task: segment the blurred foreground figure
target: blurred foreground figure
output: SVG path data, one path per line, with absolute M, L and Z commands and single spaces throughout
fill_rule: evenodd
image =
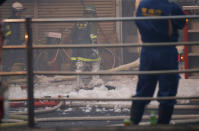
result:
M 136 21 L 136 24 L 140 32 L 142 41 L 145 43 L 150 43 L 171 42 L 177 42 L 179 36 L 178 29 L 183 29 L 185 24 L 185 19 L 171 19 L 169 20 L 148 20 Z M 141 53 L 140 66 L 140 71 L 147 71 L 168 70 L 178 70 L 178 54 L 177 50 L 175 46 L 154 46 L 152 47 L 142 47 Z M 179 78 L 179 74 L 161 74 L 159 75 L 139 75 L 139 80 L 137 86 L 136 93 L 135 97 L 153 97 L 157 82 L 159 82 L 159 86 L 158 97 L 176 96 L 178 86 Z M 167 0 L 142 0 L 138 8 L 136 15 L 138 16 L 161 16 L 180 15 L 184 15 L 182 9 L 176 4 Z M 158 124 L 169 124 L 174 108 L 175 103 L 176 105 L 176 100 L 159 100 L 159 113 Z M 131 111 L 131 118 L 132 124 L 139 124 L 142 118 L 144 111 L 145 106 L 151 101 L 147 100 L 145 101 L 133 101 Z
M 77 72 L 81 72 L 86 70 L 86 69 L 89 65 L 92 66 L 92 72 L 96 72 L 100 70 L 100 64 L 101 58 L 100 60 L 98 49 L 94 48 L 74 48 L 72 52 L 72 57 L 71 59 L 75 65 L 76 71 Z M 77 22 L 73 28 L 71 35 L 73 45 L 74 44 L 97 44 L 97 23 L 95 22 Z M 84 85 L 86 84 L 83 82 L 82 76 L 77 76 L 77 85 L 76 89 L 85 88 L 92 89 L 93 87 L 101 85 L 104 82 L 98 77 L 100 76 L 92 76 L 92 79 L 88 85 Z M 96 17 L 96 8 L 92 5 L 90 5 L 85 7 L 83 15 L 87 18 Z
M 8 96 L 7 92 L 8 86 L 7 82 L 3 81 L 2 80 L 1 78 L 0 85 L 0 124 L 3 118 L 6 118 L 4 117 L 8 115 L 7 111 L 8 113 L 8 108 L 4 108 L 7 107 L 9 106 L 4 106 L 8 104 L 8 101 L 5 101 L 6 98 L 8 98 Z M 2 66 L 2 47 L 4 42 L 4 38 L 2 30 L 2 24 L 0 19 L 0 66 Z M 2 4 L 1 2 L 0 4 Z
M 5 50 L 3 56 L 3 71 L 22 71 L 25 67 L 24 68 L 25 58 L 25 50 L 19 50 L 14 49 L 10 50 Z M 4 35 L 5 39 L 4 45 L 21 45 L 24 43 L 25 39 L 24 37 L 22 38 L 21 34 L 20 23 L 4 23 L 3 28 Z M 8 18 L 11 19 L 20 19 L 23 11 L 24 11 L 24 8 L 22 4 L 18 2 L 14 2 L 12 5 L 12 15 Z

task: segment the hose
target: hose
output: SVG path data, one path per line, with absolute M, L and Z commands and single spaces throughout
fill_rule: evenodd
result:
M 50 112 L 54 111 L 59 108 L 63 105 L 63 101 L 62 101 L 60 102 L 59 103 L 59 104 L 51 108 L 47 109 L 35 110 L 35 114 L 47 113 Z M 19 115 L 27 115 L 27 112 L 15 112 L 10 114 L 12 115 L 10 116 Z
M 88 105 L 90 106 L 97 107 L 101 108 L 99 107 L 106 108 L 113 108 L 118 104 L 103 103 L 91 103 L 87 104 L 89 103 L 77 102 L 71 102 L 69 106 L 72 107 L 80 107 Z M 182 110 L 186 109 L 189 110 L 196 109 L 194 110 L 199 110 L 199 106 L 197 105 L 175 105 L 176 106 L 173 108 L 177 109 Z M 128 104 L 119 105 L 120 108 L 129 108 L 129 109 L 131 108 L 131 104 L 130 103 Z M 148 109 L 158 109 L 158 105 L 149 105 L 145 108 Z

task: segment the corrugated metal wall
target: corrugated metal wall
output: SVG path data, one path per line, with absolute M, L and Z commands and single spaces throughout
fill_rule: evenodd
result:
M 31 16 L 34 18 L 77 18 L 82 17 L 83 6 L 81 0 L 29 0 L 19 0 L 19 2 L 23 3 L 23 4 L 26 9 L 24 13 L 24 16 Z M 37 43 L 37 40 L 45 41 L 45 34 L 48 32 L 60 32 L 60 33 L 64 32 L 65 35 L 68 35 L 73 25 L 73 23 L 43 23 L 41 24 L 35 24 L 33 25 L 34 37 L 34 43 Z M 115 17 L 116 13 L 115 0 L 83 0 L 84 4 L 85 5 L 89 5 L 91 4 L 95 6 L 97 11 L 97 15 L 100 17 Z M 11 14 L 11 4 L 15 1 L 13 0 L 9 0 L 3 4 L 0 9 L 0 17 L 3 18 L 8 18 Z M 101 29 L 105 34 L 115 32 L 115 26 L 116 26 L 114 22 L 104 22 L 99 24 L 101 28 Z
M 100 17 L 115 17 L 116 15 L 116 5 L 115 0 L 19 0 L 17 1 L 22 3 L 26 9 L 24 12 L 24 16 L 31 16 L 34 18 L 77 18 L 82 17 L 83 9 L 84 5 L 89 5 L 91 4 L 95 6 L 97 11 L 97 16 Z M 61 43 L 65 44 L 70 43 L 70 32 L 74 24 L 75 23 L 65 23 L 67 22 L 60 23 L 56 22 L 58 23 L 41 23 L 33 24 L 33 43 L 36 44 L 46 44 L 47 39 L 46 38 L 46 34 L 49 32 L 58 32 L 63 34 L 63 40 Z M 116 23 L 114 22 L 99 22 L 98 24 L 100 28 L 98 30 L 99 34 L 98 35 L 98 42 L 101 43 L 117 43 L 116 27 Z M 101 50 L 102 64 L 105 69 L 105 67 L 110 68 L 113 64 L 114 62 L 113 55 L 109 53 L 111 52 L 107 52 L 107 50 Z M 7 0 L 0 8 L 0 18 L 8 18 L 11 14 L 11 4 L 17 0 Z M 115 55 L 117 53 L 115 49 L 111 49 L 113 54 Z M 24 26 L 23 24 L 21 27 L 23 31 L 21 34 L 25 33 Z M 71 49 L 67 49 L 67 52 L 70 56 L 71 52 Z M 66 61 L 70 63 L 69 59 Z M 115 63 L 117 63 L 118 59 L 117 59 Z M 24 35 L 21 36 L 24 37 Z

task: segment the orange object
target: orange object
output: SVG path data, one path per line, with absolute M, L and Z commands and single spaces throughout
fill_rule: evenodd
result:
M 126 118 L 123 122 L 124 126 L 130 126 L 131 124 L 131 120 L 127 119 Z
M 184 54 L 180 54 L 179 53 L 178 58 L 179 63 L 184 62 Z

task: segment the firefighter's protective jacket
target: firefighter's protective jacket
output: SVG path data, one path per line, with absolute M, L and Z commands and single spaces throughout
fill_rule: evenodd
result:
M 170 19 L 168 20 L 148 20 L 136 21 L 136 23 L 138 27 L 142 37 L 142 41 L 145 42 L 175 42 L 177 41 L 179 36 L 178 31 L 178 29 L 180 29 L 184 28 L 185 23 L 185 19 Z M 154 16 L 152 17 L 159 16 L 163 16 L 180 15 L 184 15 L 184 14 L 181 8 L 176 4 L 167 0 L 142 0 L 142 1 L 139 6 L 137 12 L 136 16 Z
M 95 22 L 77 22 L 73 28 L 71 35 L 73 45 L 74 44 L 96 44 L 97 42 L 97 26 Z M 98 55 L 95 51 L 97 49 L 89 48 L 75 48 L 74 50 L 73 48 L 72 56 L 71 60 L 75 61 L 78 60 L 86 62 L 90 62 L 99 61 L 99 59 L 100 59 Z
M 4 23 L 3 26 L 3 31 L 6 42 L 4 43 L 7 45 L 19 45 L 23 43 L 25 41 L 21 39 L 21 34 L 20 23 Z M 11 16 L 11 17 L 8 18 L 10 19 L 19 19 L 19 18 L 15 16 Z
M 19 23 L 4 23 L 3 26 L 3 30 L 5 41 L 4 40 L 4 45 L 22 45 L 24 43 L 25 39 L 25 37 L 22 37 L 21 32 L 21 24 Z M 14 66 L 13 68 L 14 63 L 25 63 L 25 50 L 16 50 L 12 49 L 14 50 L 7 50 L 3 52 L 3 70 L 6 71 L 11 71 L 9 70 L 14 69 Z M 13 11 L 13 15 L 8 19 L 19 19 L 19 17 L 18 17 L 14 14 L 15 12 Z

